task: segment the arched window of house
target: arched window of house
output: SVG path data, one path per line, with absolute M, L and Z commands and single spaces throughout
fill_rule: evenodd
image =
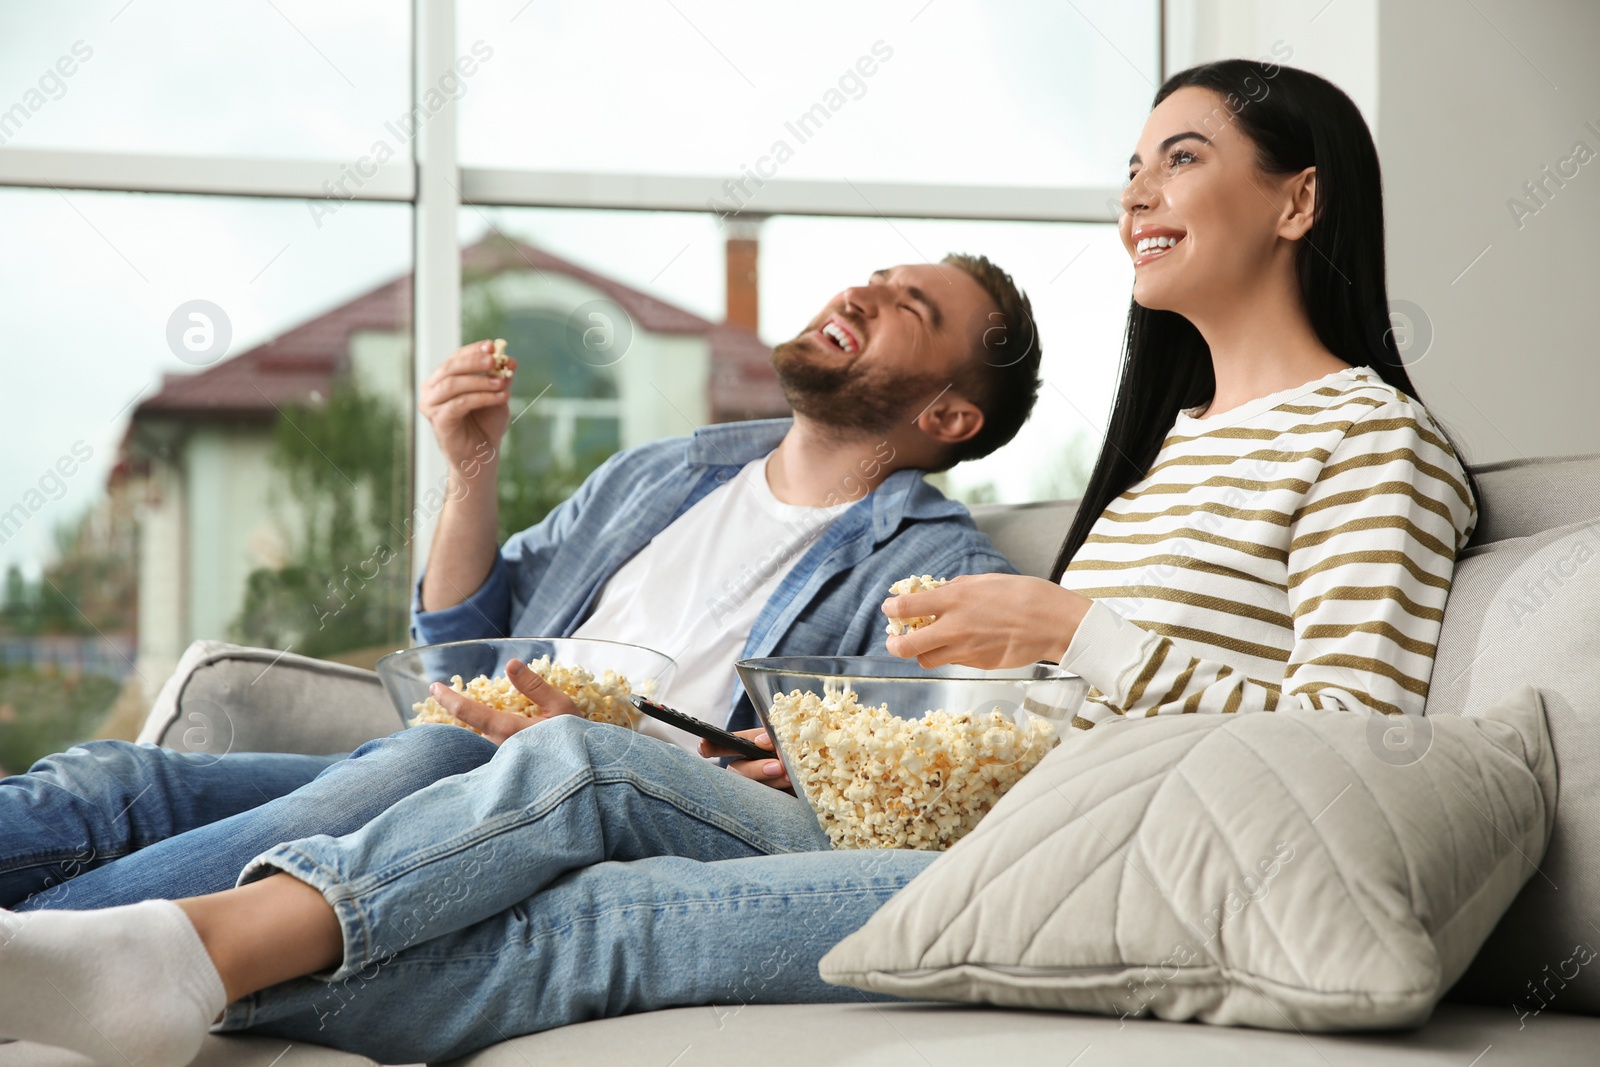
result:
M 505 440 L 501 474 L 502 525 L 508 533 L 530 526 L 575 488 L 588 473 L 621 447 L 621 406 L 615 370 L 579 359 L 570 349 L 566 314 L 554 308 L 506 309 L 502 335 L 519 364 L 512 391 L 512 423 Z

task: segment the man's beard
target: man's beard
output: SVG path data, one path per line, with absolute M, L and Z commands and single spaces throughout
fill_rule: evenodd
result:
M 854 433 L 874 434 L 889 431 L 899 420 L 913 417 L 912 407 L 928 392 L 937 387 L 936 375 L 913 372 L 888 372 L 856 362 L 846 366 L 829 366 L 813 358 L 804 336 L 775 346 L 772 361 L 786 399 L 795 412 L 820 425 Z

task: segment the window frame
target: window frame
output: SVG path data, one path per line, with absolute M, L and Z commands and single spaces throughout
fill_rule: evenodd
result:
M 538 171 L 458 166 L 458 101 L 450 99 L 418 130 L 411 161 L 382 164 L 347 199 L 407 203 L 413 207 L 413 269 L 412 376 L 415 390 L 458 345 L 461 313 L 461 276 L 458 213 L 463 206 L 515 206 L 713 213 L 726 177 Z M 0 186 L 318 200 L 326 197 L 325 183 L 338 176 L 342 161 L 272 159 L 0 148 Z M 772 179 L 761 189 L 761 214 L 1043 222 L 1108 223 L 1116 187 L 991 186 Z M 410 91 L 412 106 L 457 57 L 456 0 L 412 0 L 412 74 Z M 416 522 L 416 543 L 430 544 L 437 515 L 417 512 L 416 501 L 446 484 L 446 463 L 430 435 L 416 433 L 412 414 L 410 510 Z M 1157 55 L 1164 55 L 1167 6 L 1163 1 L 1157 11 Z M 412 553 L 411 573 L 420 575 L 426 553 Z

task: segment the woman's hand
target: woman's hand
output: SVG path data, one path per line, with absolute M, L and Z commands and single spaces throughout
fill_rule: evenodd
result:
M 727 768 L 743 776 L 775 788 L 788 789 L 791 785 L 782 763 L 778 758 L 757 760 L 735 760 Z M 734 732 L 738 736 L 752 739 L 758 746 L 772 750 L 774 746 L 766 730 L 760 727 Z M 701 740 L 699 753 L 705 758 L 720 758 L 740 755 L 734 751 L 720 747 L 707 740 Z
M 516 689 L 535 703 L 534 717 L 498 710 L 471 699 L 441 683 L 433 683 L 429 693 L 450 713 L 482 734 L 497 745 L 504 743 L 510 736 L 543 720 L 558 715 L 577 715 L 582 714 L 569 697 L 519 660 L 513 659 L 507 663 L 507 677 Z
M 937 617 L 933 623 L 912 632 L 887 638 L 887 651 L 896 656 L 915 659 L 926 668 L 954 663 L 981 669 L 995 669 L 1022 666 L 1041 660 L 1056 662 L 1065 653 L 1091 600 L 1044 579 L 1015 575 L 987 574 L 962 576 L 937 589 L 888 598 L 882 608 L 889 618 Z

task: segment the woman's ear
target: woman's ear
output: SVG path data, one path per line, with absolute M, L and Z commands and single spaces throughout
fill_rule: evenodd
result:
M 938 444 L 950 447 L 970 439 L 981 431 L 984 421 L 983 412 L 975 404 L 948 388 L 923 410 L 914 423 L 918 430 Z
M 1316 167 L 1308 167 L 1286 180 L 1285 191 L 1289 203 L 1278 229 L 1279 236 L 1291 240 L 1301 239 L 1309 232 L 1315 220 L 1316 200 Z

